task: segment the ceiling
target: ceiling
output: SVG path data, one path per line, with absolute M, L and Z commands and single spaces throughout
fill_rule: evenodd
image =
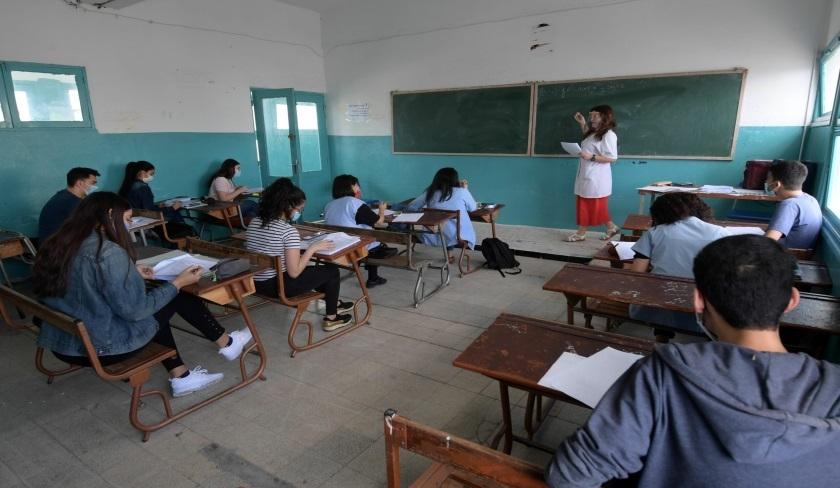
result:
M 322 14 L 332 10 L 349 7 L 359 7 L 376 2 L 375 0 L 371 1 L 372 0 L 277 0 L 284 3 L 312 10 L 316 11 Z

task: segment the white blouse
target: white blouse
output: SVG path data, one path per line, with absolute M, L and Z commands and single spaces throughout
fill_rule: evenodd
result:
M 574 188 L 575 194 L 585 198 L 600 198 L 611 195 L 612 190 L 611 163 L 595 162 L 580 158 Z M 604 135 L 601 140 L 597 140 L 594 134 L 587 137 L 580 143 L 582 151 L 589 152 L 598 156 L 605 156 L 614 160 L 618 158 L 617 145 L 617 135 L 610 129 Z

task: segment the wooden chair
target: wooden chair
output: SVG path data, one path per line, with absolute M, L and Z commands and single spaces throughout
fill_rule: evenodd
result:
M 28 264 L 31 264 L 30 259 L 34 259 L 36 252 L 34 247 L 30 241 L 25 235 L 12 231 L 0 229 L 0 271 L 6 284 L 10 286 L 12 285 L 11 279 L 8 274 L 3 263 L 3 259 L 18 257 Z
M 132 211 L 132 217 L 144 217 L 156 220 L 159 222 L 155 228 L 155 229 L 160 228 L 159 237 L 164 241 L 176 245 L 178 249 L 183 249 L 186 244 L 186 239 L 182 238 L 174 239 L 169 236 L 166 221 L 161 211 L 153 211 L 142 209 L 138 209 L 134 208 Z
M 204 237 L 204 231 L 208 225 L 214 225 L 222 227 L 227 227 L 231 235 L 238 231 L 247 229 L 247 224 L 241 217 L 242 213 L 239 204 L 231 205 L 223 205 L 230 202 L 219 202 L 222 204 L 208 204 L 211 206 L 219 208 L 207 209 L 196 208 L 196 211 L 200 213 L 198 220 L 200 224 L 198 235 Z
M 460 225 L 461 219 L 460 212 L 456 210 L 451 211 L 436 209 L 425 208 L 420 211 L 445 212 L 451 214 L 456 226 L 456 247 L 460 249 L 457 261 L 459 276 L 461 278 L 478 270 L 480 268 L 471 268 L 471 257 L 467 252 L 469 249 L 469 243 L 461 238 Z
M 409 486 L 414 488 L 433 487 L 462 488 L 499 488 L 504 487 L 543 488 L 547 486 L 543 478 L 543 470 L 539 467 L 492 449 L 423 425 L 397 415 L 394 410 L 386 410 L 385 415 L 385 433 L 387 478 L 388 488 L 399 488 L 400 484 L 399 452 L 401 448 L 431 459 L 436 462 Z
M 129 417 L 131 424 L 143 433 L 143 442 L 147 441 L 151 433 L 206 405 L 207 401 L 191 406 L 174 415 L 167 394 L 158 390 L 143 391 L 143 387 L 150 377 L 150 369 L 167 359 L 177 355 L 177 350 L 154 343 L 150 343 L 134 356 L 122 362 L 107 366 L 101 364 L 86 328 L 82 322 L 50 308 L 5 286 L 0 286 L 0 314 L 6 323 L 14 328 L 21 329 L 30 327 L 15 322 L 8 313 L 4 302 L 8 301 L 21 310 L 42 321 L 50 324 L 69 334 L 78 337 L 84 345 L 86 353 L 97 376 L 106 381 L 118 381 L 127 380 L 132 389 Z M 148 396 L 156 396 L 160 398 L 165 408 L 165 418 L 157 423 L 149 424 L 143 422 L 139 417 L 140 400 Z M 45 349 L 39 346 L 36 350 L 36 369 L 47 376 L 47 383 L 51 384 L 55 377 L 67 374 L 78 370 L 83 367 L 74 365 L 58 370 L 51 369 L 44 364 Z
M 277 273 L 276 279 L 278 291 L 278 296 L 274 297 L 259 295 L 266 302 L 277 303 L 295 309 L 295 314 L 290 326 L 288 334 L 288 343 L 292 351 L 290 355 L 294 357 L 297 352 L 311 349 L 337 337 L 336 333 L 318 341 L 313 341 L 314 331 L 314 326 L 311 321 L 302 319 L 304 314 L 312 303 L 319 299 L 323 299 L 325 295 L 321 292 L 311 291 L 292 297 L 286 296 L 283 278 L 282 261 L 279 256 L 270 256 L 249 251 L 245 249 L 217 243 L 204 241 L 194 238 L 187 238 L 189 251 L 195 253 L 207 253 L 248 259 L 251 263 L 266 268 L 273 268 Z M 296 343 L 295 336 L 298 329 L 303 323 L 307 328 L 307 342 L 302 345 Z M 354 319 L 358 323 L 357 311 L 354 307 Z

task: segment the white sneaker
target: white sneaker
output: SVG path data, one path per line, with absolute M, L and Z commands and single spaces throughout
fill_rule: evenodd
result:
M 245 346 L 252 338 L 252 333 L 247 327 L 230 333 L 230 335 L 232 342 L 227 346 L 219 349 L 219 354 L 223 355 L 228 361 L 232 361 L 240 357 Z
M 210 373 L 205 369 L 198 366 L 189 371 L 189 374 L 183 378 L 174 378 L 170 379 L 173 397 L 180 397 L 203 389 L 222 380 L 224 375 L 223 373 Z

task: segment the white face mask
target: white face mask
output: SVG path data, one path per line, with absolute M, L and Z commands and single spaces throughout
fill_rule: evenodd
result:
M 94 185 L 92 185 L 86 189 L 85 190 L 85 194 L 88 195 L 89 195 L 94 192 L 98 191 L 98 186 Z
M 236 169 L 234 173 L 234 177 L 239 177 L 241 174 L 241 169 Z
M 290 218 L 291 221 L 297 221 L 301 216 L 301 215 L 300 211 L 296 210 L 294 210 L 291 215 Z
M 718 341 L 718 336 L 709 330 L 704 324 L 704 314 L 695 312 L 695 318 L 697 324 L 705 334 L 708 337 L 713 341 Z
M 771 195 L 775 195 L 775 191 L 769 186 L 771 185 L 766 182 L 764 184 L 764 189 L 766 194 Z
M 150 175 L 143 178 L 142 179 L 143 182 L 148 184 L 149 182 L 153 181 L 154 177 L 155 176 Z

